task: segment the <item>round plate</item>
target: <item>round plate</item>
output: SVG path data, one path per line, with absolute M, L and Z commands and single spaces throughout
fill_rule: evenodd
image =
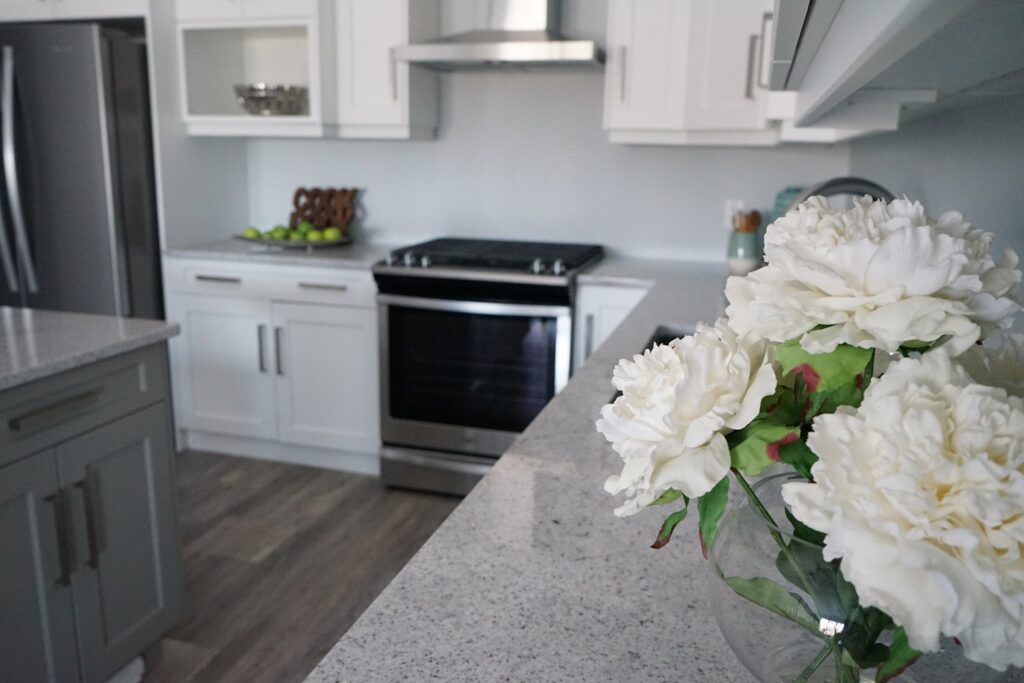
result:
M 316 242 L 284 240 L 264 239 L 260 238 L 256 239 L 247 238 L 237 234 L 233 238 L 253 244 L 289 249 L 303 249 L 312 250 L 351 244 L 352 240 L 350 238 L 330 241 L 325 240 Z

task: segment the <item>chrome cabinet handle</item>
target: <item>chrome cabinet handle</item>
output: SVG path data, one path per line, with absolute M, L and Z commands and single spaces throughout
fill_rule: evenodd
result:
M 282 350 L 283 328 L 279 326 L 274 328 L 274 332 L 276 373 L 280 376 L 285 376 L 282 359 Z
M 753 89 L 755 81 L 755 71 L 757 59 L 756 52 L 759 39 L 759 35 L 753 34 L 749 36 L 747 59 L 747 68 L 744 94 L 746 99 L 754 99 L 754 94 Z
M 389 49 L 390 69 L 389 71 L 390 77 L 391 92 L 393 101 L 397 102 L 399 98 L 398 95 L 398 65 L 395 48 L 393 47 Z
M 265 354 L 265 336 L 267 327 L 264 323 L 257 326 L 258 348 L 258 367 L 260 373 L 266 373 L 267 370 Z
M 53 506 L 57 539 L 60 568 L 60 573 L 55 583 L 61 586 L 70 586 L 71 576 L 75 569 L 76 562 L 75 555 L 75 549 L 72 536 L 73 521 L 71 517 L 71 508 L 67 499 L 66 490 L 62 489 L 43 499 Z
M 89 557 L 87 561 L 88 566 L 94 569 L 98 569 L 100 556 L 106 549 L 106 527 L 103 509 L 102 492 L 98 473 L 94 470 L 87 470 L 86 479 L 76 483 L 75 487 L 82 490 L 85 510 Z
M 38 293 L 38 282 L 27 233 L 18 178 L 18 167 L 16 153 L 14 110 L 14 48 L 5 45 L 2 49 L 2 92 L 0 98 L 0 140 L 2 144 L 3 165 L 8 195 L 9 208 L 14 228 L 14 237 L 15 247 L 23 268 L 26 289 L 32 294 Z
M 773 18 L 773 12 L 764 12 L 762 16 L 761 31 L 759 37 L 759 44 L 756 74 L 756 82 L 759 88 L 766 89 L 769 87 L 769 83 L 764 81 L 763 76 L 763 68 L 764 52 L 767 48 L 767 25 Z
M 198 281 L 228 283 L 238 284 L 243 280 L 239 277 L 219 276 L 211 275 L 197 274 L 194 278 Z
M 595 320 L 594 314 L 587 314 L 585 317 L 584 356 L 584 360 L 590 357 L 593 351 Z
M 626 69 L 627 47 L 623 45 L 618 47 L 619 65 L 619 82 L 618 101 L 621 103 L 625 102 L 627 73 Z
M 344 292 L 348 290 L 348 286 L 346 285 L 321 283 L 299 282 L 298 287 L 303 289 L 322 290 L 326 290 Z
M 47 405 L 27 413 L 8 419 L 8 427 L 13 431 L 32 431 L 41 427 L 62 421 L 90 407 L 98 401 L 104 391 L 100 388 L 85 392 Z

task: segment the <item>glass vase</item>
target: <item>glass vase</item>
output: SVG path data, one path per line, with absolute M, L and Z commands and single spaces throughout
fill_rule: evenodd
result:
M 746 497 L 734 504 L 721 522 L 709 558 L 709 589 L 715 617 L 724 638 L 745 667 L 764 683 L 824 682 L 857 683 L 876 681 L 877 668 L 858 666 L 846 644 L 856 631 L 862 608 L 838 597 L 852 590 L 839 574 L 838 561 L 826 562 L 821 557 L 821 546 L 796 537 L 781 496 L 782 484 L 795 478 L 791 473 L 764 478 L 751 488 L 765 510 L 761 511 Z M 926 654 L 890 680 L 899 683 L 925 683 L 939 681 L 987 683 L 1003 680 L 1007 675 L 966 659 L 955 640 L 944 641 L 939 652 Z M 887 631 L 876 641 L 887 647 L 891 642 L 891 631 Z M 764 596 L 775 596 L 773 610 L 752 601 L 770 602 Z M 775 523 L 769 526 L 765 512 Z

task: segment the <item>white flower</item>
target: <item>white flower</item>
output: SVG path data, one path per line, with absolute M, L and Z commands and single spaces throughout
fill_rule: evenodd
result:
M 700 497 L 716 485 L 730 470 L 730 452 L 723 433 L 746 426 L 759 412 L 762 399 L 775 391 L 777 379 L 764 342 L 743 343 L 722 319 L 713 326 L 700 324 L 695 335 L 659 346 L 619 363 L 614 372 L 613 385 L 623 393 L 613 404 L 603 407 L 597 427 L 625 462 L 621 473 L 608 479 L 604 488 L 613 495 L 624 491 L 629 499 L 614 512 L 620 516 L 634 514 L 673 487 L 690 497 Z
M 980 383 L 1005 389 L 1011 395 L 1024 398 L 1024 333 L 1003 333 L 1000 346 L 974 346 L 956 359 L 962 364 L 974 380 Z
M 878 607 L 906 630 L 911 646 L 922 651 L 936 651 L 940 635 L 959 638 L 968 658 L 999 670 L 1024 664 L 1024 400 L 977 383 L 941 349 L 918 358 L 901 360 L 870 385 L 859 409 L 844 408 L 834 414 L 817 417 L 807 443 L 820 459 L 811 469 L 815 483 L 787 483 L 782 495 L 798 519 L 826 534 L 824 559 L 841 558 L 841 572 L 856 588 L 862 605 Z
M 810 353 L 829 352 L 842 343 L 891 351 L 908 341 L 934 341 L 948 335 L 950 352 L 956 356 L 981 337 L 998 328 L 1008 328 L 1020 307 L 1013 297 L 1021 278 L 1016 254 L 1009 249 L 998 266 L 988 252 L 993 235 L 973 227 L 957 212 L 947 212 L 936 221 L 928 219 L 921 204 L 902 198 L 887 204 L 864 196 L 849 210 L 832 209 L 824 197 L 812 197 L 769 226 L 764 237 L 767 266 L 746 276 L 729 278 L 726 289 L 730 323 L 739 333 L 781 342 L 804 335 L 800 344 Z

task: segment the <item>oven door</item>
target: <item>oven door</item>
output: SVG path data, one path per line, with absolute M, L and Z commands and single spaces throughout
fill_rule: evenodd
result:
M 382 441 L 386 444 L 498 457 L 549 401 L 568 382 L 571 350 L 571 309 L 567 306 L 448 300 L 380 294 L 378 298 L 380 311 Z

